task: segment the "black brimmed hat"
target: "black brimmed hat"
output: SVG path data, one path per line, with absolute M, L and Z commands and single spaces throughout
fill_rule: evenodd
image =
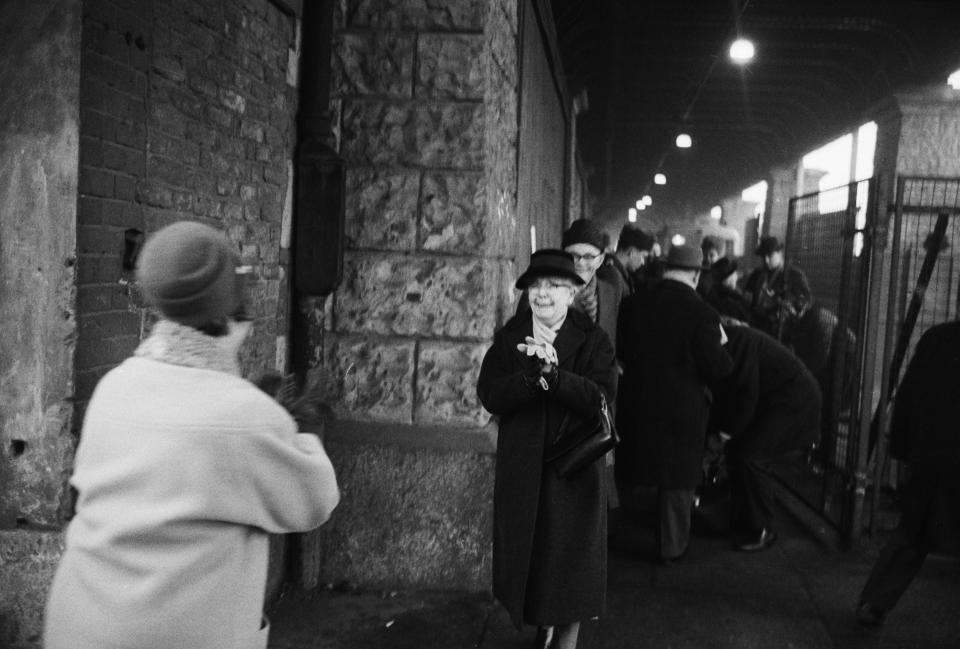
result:
M 583 285 L 585 281 L 575 272 L 573 259 L 571 255 L 562 250 L 554 249 L 543 249 L 535 252 L 531 255 L 529 267 L 517 280 L 515 285 L 517 289 L 525 290 L 533 280 L 542 277 L 559 277 L 571 280 L 576 285 Z
M 684 245 L 672 245 L 669 250 L 663 262 L 667 268 L 674 268 L 690 270 L 703 270 L 703 252 L 699 247 L 695 247 Z
M 765 256 L 776 251 L 782 250 L 784 246 L 775 236 L 766 236 L 761 238 L 760 242 L 754 253 L 759 256 Z

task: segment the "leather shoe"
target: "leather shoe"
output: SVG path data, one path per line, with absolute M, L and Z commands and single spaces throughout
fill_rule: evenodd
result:
M 867 627 L 878 627 L 884 623 L 885 616 L 885 612 L 879 609 L 867 602 L 861 602 L 857 609 L 857 619 L 860 624 Z
M 773 545 L 777 538 L 777 536 L 775 532 L 764 527 L 756 538 L 738 546 L 740 550 L 750 552 L 764 550 Z
M 557 646 L 559 634 L 556 633 L 555 627 L 544 627 L 538 627 L 534 642 L 533 649 L 552 649 Z

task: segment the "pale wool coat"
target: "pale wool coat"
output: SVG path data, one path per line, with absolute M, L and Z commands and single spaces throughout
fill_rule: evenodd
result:
M 44 640 L 46 649 L 264 649 L 269 627 L 261 625 L 268 557 L 268 533 L 307 531 L 322 524 L 340 500 L 332 465 L 316 435 L 298 434 L 295 422 L 282 407 L 248 381 L 230 373 L 222 349 L 205 349 L 209 337 L 164 321 L 137 354 L 107 374 L 98 384 L 87 411 L 71 484 L 80 492 L 76 513 L 67 530 L 65 551 L 55 576 L 47 608 Z

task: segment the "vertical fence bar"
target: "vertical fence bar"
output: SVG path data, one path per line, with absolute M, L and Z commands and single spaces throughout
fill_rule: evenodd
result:
M 861 341 L 858 352 L 858 359 L 860 382 L 857 401 L 859 412 L 856 418 L 856 463 L 853 476 L 854 482 L 852 509 L 848 539 L 852 543 L 857 541 L 861 535 L 866 492 L 869 444 L 864 443 L 864 432 L 870 429 L 871 412 L 876 368 L 878 333 L 877 327 L 870 326 L 879 318 L 882 287 L 882 252 L 886 243 L 886 227 L 880 228 L 880 213 L 886 214 L 886 210 L 877 204 L 879 193 L 876 181 L 872 179 L 868 191 L 869 198 L 863 235 L 864 245 L 861 260 L 861 276 L 864 290 L 860 291 L 858 337 Z

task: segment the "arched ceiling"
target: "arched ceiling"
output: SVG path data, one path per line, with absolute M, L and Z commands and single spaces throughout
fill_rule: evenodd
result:
M 767 169 L 792 160 L 859 125 L 866 111 L 895 91 L 914 85 L 945 82 L 948 73 L 960 67 L 960 1 L 846 0 L 550 0 L 568 87 L 574 95 L 585 88 L 590 108 L 580 116 L 578 126 L 580 152 L 590 176 L 591 194 L 613 209 L 626 209 L 645 192 L 653 195 L 656 220 L 670 220 L 706 211 L 714 203 L 762 179 Z M 747 66 L 734 66 L 727 57 L 728 45 L 738 33 L 756 43 L 756 58 Z M 678 132 L 690 133 L 694 142 L 692 149 L 676 149 L 673 142 Z M 667 186 L 653 186 L 652 177 L 659 170 L 668 176 Z

